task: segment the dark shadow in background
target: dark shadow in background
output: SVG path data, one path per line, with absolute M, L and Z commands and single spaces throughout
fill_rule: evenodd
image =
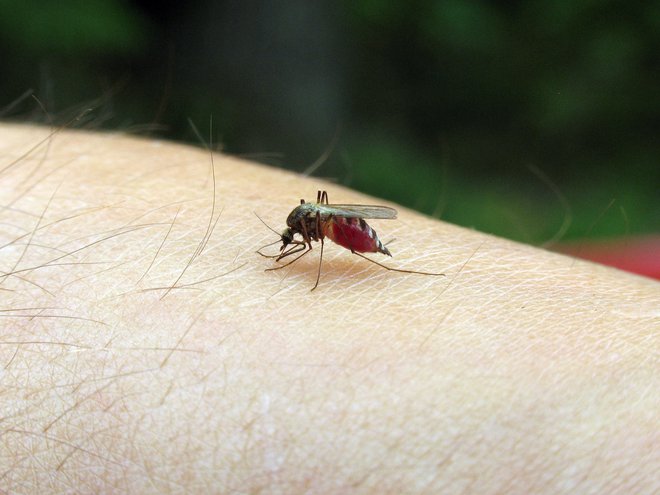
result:
M 0 105 L 8 105 L 1 118 L 46 120 L 33 99 L 17 100 L 30 87 L 57 121 L 64 121 L 91 101 L 98 105 L 93 125 L 147 133 L 194 142 L 187 118 L 203 128 L 212 114 L 217 137 L 225 151 L 303 172 L 341 131 L 334 152 L 316 174 L 457 223 L 536 244 L 552 238 L 567 218 L 566 203 L 573 212 L 564 238 L 612 236 L 658 232 L 660 212 L 660 1 L 630 2 L 521 1 L 517 2 L 442 1 L 380 2 L 369 0 L 338 2 L 273 2 L 209 1 L 173 2 L 102 0 L 0 2 Z M 312 195 L 314 191 L 292 191 L 292 201 Z

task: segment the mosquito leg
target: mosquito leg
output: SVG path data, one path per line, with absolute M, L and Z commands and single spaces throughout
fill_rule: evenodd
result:
M 303 250 L 307 247 L 305 243 L 299 242 L 295 242 L 297 243 L 293 246 L 287 251 L 283 252 L 277 256 L 275 257 L 277 262 L 284 258 L 290 256 L 299 252 Z
M 298 260 L 308 253 L 313 249 L 310 248 L 306 250 L 303 253 L 292 260 L 282 265 L 280 265 L 276 267 L 266 269 L 265 271 L 272 271 L 281 269 L 290 265 Z M 298 252 L 301 250 L 297 250 L 293 252 L 289 252 L 288 254 L 293 254 Z M 307 248 L 307 246 L 302 246 L 302 250 L 303 249 Z
M 327 191 L 322 191 L 322 194 L 319 190 L 319 192 L 321 195 L 320 201 L 319 202 L 323 204 L 329 204 Z
M 306 221 L 304 219 L 300 221 L 300 222 L 302 233 L 303 240 L 308 244 L 310 250 L 312 249 L 311 242 L 312 239 L 307 231 Z M 317 240 L 316 236 L 314 236 L 316 241 Z
M 321 218 L 320 214 L 317 213 L 315 220 L 315 227 L 316 229 L 317 237 L 322 241 L 324 237 L 324 234 L 321 227 Z
M 314 286 L 311 290 L 312 291 L 317 288 L 318 284 L 319 284 L 321 272 L 324 243 L 323 238 L 321 238 L 320 241 L 321 242 L 320 257 L 318 270 L 316 282 Z
M 258 254 L 266 258 L 277 258 L 282 255 L 281 254 L 273 255 L 267 255 L 261 252 L 264 248 L 271 246 L 280 242 L 281 242 L 281 240 L 277 240 L 277 241 L 265 245 L 260 248 L 255 252 Z
M 322 201 L 323 195 L 322 197 L 322 192 L 323 191 L 319 190 L 317 192 L 317 203 L 321 203 Z
M 401 269 L 393 268 L 380 263 L 357 252 L 351 251 L 355 254 L 387 270 L 392 271 L 404 273 L 416 274 L 436 276 L 445 276 L 445 273 L 437 273 L 417 271 Z

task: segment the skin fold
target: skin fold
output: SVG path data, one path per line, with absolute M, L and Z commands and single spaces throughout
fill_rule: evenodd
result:
M 218 154 L 186 146 L 116 134 L 101 134 L 6 124 L 0 125 L 0 493 L 517 493 L 648 494 L 660 492 L 660 345 L 660 283 L 444 223 L 399 207 L 398 220 L 370 220 L 394 256 L 369 255 L 394 268 L 446 273 L 444 277 L 388 272 L 326 241 L 320 283 L 314 292 L 319 247 L 288 268 L 265 272 L 276 263 L 254 253 L 259 247 L 279 239 L 256 218 L 255 212 L 278 232 L 300 199 L 314 200 L 318 189 L 328 190 L 330 202 L 392 205 L 338 186 Z M 277 243 L 264 251 L 277 254 Z

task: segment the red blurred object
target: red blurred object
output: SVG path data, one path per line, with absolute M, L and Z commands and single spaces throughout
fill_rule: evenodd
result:
M 581 241 L 573 243 L 560 244 L 552 247 L 555 251 L 581 258 L 660 280 L 660 236 L 649 236 L 647 237 L 635 237 L 602 241 Z

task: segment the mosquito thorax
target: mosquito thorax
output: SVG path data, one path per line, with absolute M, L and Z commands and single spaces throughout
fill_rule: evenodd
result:
M 292 210 L 287 219 L 287 225 L 295 229 L 299 227 L 301 220 L 309 216 L 310 213 L 314 213 L 314 205 L 310 203 L 303 203 Z

